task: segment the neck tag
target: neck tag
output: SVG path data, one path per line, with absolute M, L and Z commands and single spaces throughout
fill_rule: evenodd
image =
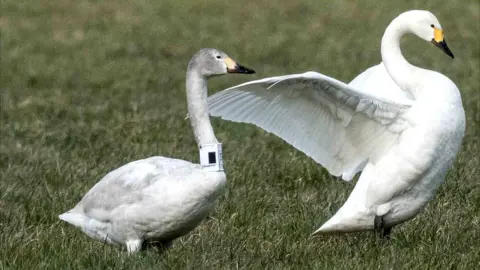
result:
M 222 145 L 221 143 L 217 143 L 215 144 L 205 144 L 200 146 L 200 164 L 205 170 L 210 171 L 224 171 L 223 167 L 222 150 Z

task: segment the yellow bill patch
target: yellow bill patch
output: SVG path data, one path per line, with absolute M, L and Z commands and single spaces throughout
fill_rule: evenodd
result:
M 444 35 L 443 30 L 435 28 L 434 29 L 434 39 L 436 42 L 440 42 L 444 40 Z
M 227 66 L 228 69 L 235 69 L 236 65 L 236 62 L 231 59 L 232 58 L 227 57 L 226 59 L 225 57 L 225 62 Z

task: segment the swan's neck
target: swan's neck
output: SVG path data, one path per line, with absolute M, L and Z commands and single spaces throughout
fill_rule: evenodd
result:
M 406 60 L 402 54 L 400 47 L 400 41 L 404 34 L 410 33 L 410 32 L 406 18 L 399 16 L 390 23 L 385 32 L 381 44 L 381 53 L 383 62 L 389 74 L 396 84 L 403 90 L 415 96 L 416 85 L 415 74 L 419 69 L 419 68 L 412 65 Z
M 214 144 L 218 144 L 218 141 L 215 136 L 213 129 L 211 125 L 208 111 L 207 94 L 207 79 L 194 70 L 189 70 L 187 73 L 186 85 L 187 93 L 187 98 L 189 118 L 197 144 L 200 149 L 203 145 Z
M 209 116 L 207 98 L 207 78 L 201 75 L 194 69 L 187 71 L 186 87 L 187 89 L 187 98 L 189 118 L 200 153 L 200 165 L 207 171 L 218 172 L 223 170 L 222 149 L 221 145 L 216 138 L 211 125 Z

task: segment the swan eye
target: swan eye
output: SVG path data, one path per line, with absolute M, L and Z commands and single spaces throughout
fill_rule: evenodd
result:
M 216 57 L 217 59 L 221 59 L 221 56 L 217 55 Z
M 434 28 L 434 26 L 435 25 L 431 24 L 431 27 Z

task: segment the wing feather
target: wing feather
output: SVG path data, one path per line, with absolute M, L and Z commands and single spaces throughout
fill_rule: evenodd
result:
M 361 170 L 368 160 L 374 159 L 387 150 L 394 144 L 399 133 L 407 127 L 409 123 L 402 117 L 403 113 L 411 107 L 413 101 L 405 99 L 390 100 L 387 96 L 382 96 L 362 90 L 316 72 L 305 72 L 307 73 L 274 77 L 253 81 L 238 85 L 214 94 L 208 98 L 210 114 L 231 121 L 249 123 L 256 125 L 267 131 L 275 134 L 322 165 L 332 174 L 338 176 L 342 175 L 343 179 L 348 180 L 352 179 L 355 173 Z

